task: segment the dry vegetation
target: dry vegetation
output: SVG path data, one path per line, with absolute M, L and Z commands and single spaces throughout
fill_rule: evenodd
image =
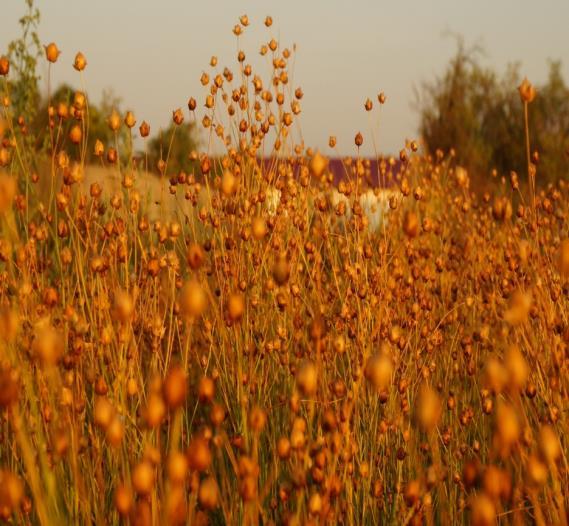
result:
M 270 73 L 259 77 L 240 50 L 235 72 L 218 67 L 216 57 L 201 78 L 205 94 L 172 114 L 175 123 L 199 118 L 211 145 L 224 144 L 226 154 L 189 152 L 199 168 L 195 174 L 169 173 L 167 154 L 160 163 L 161 177 L 150 183 L 131 156 L 99 141 L 95 147 L 101 168 L 87 169 L 88 100 L 78 91 L 71 106 L 50 107 L 50 146 L 46 173 L 36 174 L 24 120 L 13 114 L 7 82 L 3 83 L 0 195 L 0 516 L 13 524 L 376 524 L 381 523 L 566 524 L 568 479 L 566 454 L 569 323 L 568 184 L 535 188 L 536 165 L 528 161 L 529 185 L 521 184 L 516 174 L 496 182 L 494 194 L 475 195 L 466 169 L 455 165 L 452 154 L 421 155 L 415 142 L 400 152 L 402 170 L 392 174 L 389 161 L 381 162 L 382 177 L 390 183 L 388 220 L 371 229 L 359 196 L 367 194 L 366 165 L 357 155 L 346 163 L 346 177 L 333 198 L 326 158 L 295 139 L 303 91 L 289 84 L 288 69 L 293 53 L 271 38 L 261 49 Z M 137 129 L 134 114 L 109 116 L 111 130 Z M 535 94 L 528 82 L 519 91 L 527 113 Z M 53 75 L 59 52 L 53 43 L 45 49 Z M 243 16 L 233 33 L 245 32 L 249 21 Z M 79 53 L 74 65 L 80 73 L 87 63 Z M 11 64 L 2 58 L 0 72 L 5 79 Z M 148 124 L 142 123 L 140 135 L 148 136 Z M 364 109 L 379 111 L 369 99 Z M 122 184 L 104 187 L 106 178 Z

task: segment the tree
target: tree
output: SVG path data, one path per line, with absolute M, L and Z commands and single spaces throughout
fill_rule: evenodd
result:
M 37 72 L 37 62 L 41 54 L 41 47 L 37 31 L 40 20 L 40 12 L 34 5 L 34 0 L 26 0 L 27 12 L 19 21 L 22 31 L 20 38 L 11 42 L 8 46 L 8 53 L 15 75 L 15 80 L 10 83 L 10 91 L 13 107 L 17 116 L 22 116 L 29 122 L 34 119 L 40 99 L 38 83 L 40 78 Z
M 523 109 L 517 89 L 521 81 L 518 65 L 512 65 L 501 77 L 491 69 L 482 67 L 478 61 L 481 51 L 478 47 L 465 49 L 463 42 L 459 40 L 457 52 L 447 66 L 443 74 L 432 81 L 423 83 L 422 90 L 417 96 L 417 106 L 420 116 L 420 132 L 430 153 L 440 149 L 446 152 L 454 149 L 458 163 L 468 167 L 475 177 L 485 177 L 494 167 L 499 173 L 507 174 L 512 170 L 523 173 L 526 168 L 524 137 Z M 566 176 L 569 166 L 565 152 L 569 144 L 569 89 L 561 76 L 560 62 L 551 62 L 548 82 L 537 87 L 538 95 L 530 107 L 530 132 L 532 151 L 539 152 L 538 182 L 550 181 Z

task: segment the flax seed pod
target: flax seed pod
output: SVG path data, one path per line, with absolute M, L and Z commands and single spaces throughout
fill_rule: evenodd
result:
M 245 303 L 243 295 L 239 293 L 232 293 L 229 298 L 227 304 L 227 308 L 229 319 L 234 322 L 240 321 L 243 316 L 245 309 Z
M 186 455 L 179 451 L 172 451 L 168 457 L 167 466 L 168 479 L 172 484 L 177 485 L 183 484 L 186 479 L 188 472 L 188 460 Z
M 46 57 L 46 58 L 49 62 L 54 63 L 56 62 L 61 52 L 59 50 L 56 44 L 52 42 L 46 46 L 44 46 Z
M 15 474 L 3 468 L 0 472 L 0 513 L 3 519 L 8 520 L 13 513 L 17 513 L 21 502 L 24 496 L 24 487 L 19 477 Z
M 525 386 L 529 373 L 529 369 L 525 359 L 517 346 L 512 346 L 506 354 L 504 362 L 508 378 L 508 382 L 511 389 L 521 391 Z
M 236 193 L 237 192 L 239 180 L 231 171 L 225 170 L 222 176 L 221 181 L 221 189 L 223 194 L 228 197 Z
M 535 98 L 537 93 L 535 87 L 529 82 L 527 78 L 524 78 L 518 89 L 521 101 L 524 103 L 531 103 Z
M 411 211 L 407 211 L 404 216 L 403 227 L 404 232 L 409 238 L 413 238 L 417 236 L 419 232 L 419 221 L 417 215 Z
M 251 430 L 256 433 L 260 433 L 266 425 L 267 420 L 267 416 L 266 412 L 260 406 L 255 406 L 250 410 L 248 417 L 248 423 Z
M 126 291 L 122 290 L 118 290 L 115 294 L 114 303 L 114 308 L 113 312 L 116 319 L 122 323 L 126 323 L 131 320 L 134 313 L 134 303 L 130 295 Z
M 177 365 L 170 369 L 163 383 L 163 394 L 165 402 L 170 409 L 176 409 L 184 404 L 187 396 L 187 376 L 182 367 Z
M 73 65 L 74 69 L 78 71 L 83 71 L 87 64 L 87 62 L 85 57 L 82 52 L 78 52 L 75 57 Z
M 113 109 L 110 116 L 109 117 L 107 122 L 111 131 L 116 132 L 118 131 L 121 125 L 121 120 L 120 116 L 117 111 Z
M 179 297 L 180 310 L 183 315 L 189 318 L 195 318 L 201 316 L 207 307 L 207 296 L 202 286 L 195 280 L 189 280 L 183 287 L 180 292 Z
M 508 454 L 511 448 L 516 444 L 519 439 L 520 433 L 520 422 L 515 410 L 512 406 L 504 402 L 497 407 L 496 422 L 496 438 L 501 450 L 502 454 Z
M 201 507 L 207 510 L 214 510 L 218 506 L 219 500 L 219 492 L 217 484 L 214 478 L 210 476 L 204 479 L 200 484 L 198 495 L 198 500 Z
M 211 407 L 210 414 L 210 420 L 212 424 L 216 427 L 220 427 L 225 419 L 225 411 L 223 407 L 219 404 L 214 403 Z
M 69 133 L 69 138 L 72 143 L 76 145 L 80 143 L 83 135 L 81 127 L 78 125 L 74 125 L 71 129 Z
M 115 490 L 114 499 L 114 503 L 118 513 L 123 517 L 127 517 L 131 510 L 133 502 L 133 498 L 132 491 L 128 487 L 123 484 L 119 484 Z
M 215 395 L 215 383 L 213 379 L 207 376 L 203 376 L 199 381 L 198 386 L 198 398 L 200 402 L 204 404 L 208 404 L 212 402 Z
M 263 239 L 267 233 L 267 226 L 265 221 L 262 217 L 256 216 L 252 221 L 252 229 L 253 237 L 258 240 Z
M 296 377 L 296 385 L 302 395 L 306 397 L 311 397 L 316 393 L 318 384 L 318 372 L 316 366 L 313 362 L 305 362 L 300 368 Z
M 124 120 L 125 125 L 130 129 L 134 127 L 136 123 L 136 119 L 132 111 L 127 111 Z
M 482 493 L 473 498 L 471 505 L 471 521 L 473 526 L 490 526 L 496 524 L 496 513 L 495 506 L 491 499 L 483 493 Z
M 46 320 L 42 320 L 38 325 L 35 332 L 35 336 L 33 341 L 32 348 L 33 353 L 39 358 L 43 365 L 48 366 L 53 366 L 58 362 L 63 353 L 64 347 L 60 334 Z
M 561 447 L 559 439 L 553 427 L 549 425 L 544 425 L 540 428 L 538 445 L 539 443 L 540 452 L 544 459 L 549 463 L 556 462 L 561 455 Z
M 187 451 L 187 455 L 190 469 L 201 472 L 207 471 L 212 461 L 212 454 L 207 441 L 201 437 L 197 437 L 192 440 L 189 445 Z
M 132 482 L 134 490 L 140 495 L 145 496 L 151 493 L 155 483 L 155 472 L 154 468 L 150 462 L 145 460 L 135 466 L 132 473 Z
M 98 138 L 95 143 L 93 152 L 96 157 L 101 157 L 104 153 L 104 145 Z
M 194 270 L 199 269 L 203 263 L 205 258 L 205 254 L 203 249 L 201 245 L 197 243 L 192 243 L 189 247 L 186 255 L 186 259 L 189 266 Z
M 173 122 L 178 126 L 182 124 L 184 120 L 183 111 L 179 108 L 175 110 L 174 109 L 172 116 Z
M 327 159 L 318 152 L 310 159 L 309 168 L 311 173 L 315 178 L 320 179 L 327 167 L 328 163 Z
M 391 358 L 384 353 L 376 353 L 367 360 L 365 368 L 365 377 L 378 392 L 385 390 L 391 385 L 393 370 L 393 366 Z
M 147 138 L 150 133 L 150 125 L 145 121 L 143 121 L 140 126 L 139 129 L 140 136 L 143 138 Z
M 105 396 L 101 396 L 96 399 L 93 411 L 94 423 L 105 431 L 111 423 L 113 419 L 115 414 L 115 410 L 113 406 Z
M 163 398 L 157 393 L 151 393 L 148 398 L 146 406 L 144 413 L 144 416 L 146 423 L 149 428 L 155 428 L 159 426 L 162 422 L 165 416 L 166 412 L 166 407 Z
M 424 431 L 429 432 L 435 428 L 440 418 L 442 408 L 440 399 L 436 392 L 431 387 L 424 385 L 419 394 L 416 416 L 418 424 Z
M 122 442 L 125 432 L 125 428 L 121 418 L 115 415 L 106 430 L 106 438 L 109 444 L 114 447 L 118 447 Z
M 0 56 L 0 76 L 7 76 L 9 72 L 10 68 L 10 62 L 7 56 Z

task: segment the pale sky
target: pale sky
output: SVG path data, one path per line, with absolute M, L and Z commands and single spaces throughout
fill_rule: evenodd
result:
M 71 66 L 76 51 L 82 51 L 89 61 L 85 76 L 87 92 L 98 102 L 104 89 L 110 87 L 123 98 L 123 109 L 133 109 L 139 121 L 145 118 L 151 125 L 153 133 L 170 122 L 172 109 L 185 106 L 190 95 L 203 102 L 204 90 L 198 80 L 203 70 L 209 70 L 209 57 L 217 55 L 221 68 L 227 64 L 236 72 L 236 42 L 231 30 L 240 15 L 247 13 L 252 23 L 241 38 L 240 46 L 247 54 L 247 61 L 258 64 L 258 48 L 273 35 L 284 46 L 297 45 L 293 82 L 303 88 L 301 129 L 306 144 L 327 151 L 328 135 L 338 136 L 338 151 L 342 154 L 354 153 L 353 138 L 358 130 L 364 134 L 364 154 L 374 153 L 371 134 L 373 128 L 380 152 L 397 152 L 408 138 L 416 138 L 418 119 L 412 106 L 415 87 L 441 73 L 455 50 L 455 41 L 444 34 L 450 32 L 463 35 L 467 44 L 481 43 L 487 52 L 483 62 L 503 73 L 509 62 L 521 62 L 521 74 L 538 84 L 546 80 L 548 59 L 562 59 L 564 78 L 569 82 L 569 0 L 408 0 L 404 1 L 338 0 L 215 0 L 36 0 L 41 12 L 40 38 L 44 45 L 54 40 L 63 52 L 53 71 L 53 83 L 67 82 L 79 87 L 78 75 Z M 1 0 L 0 55 L 19 31 L 18 19 L 25 11 L 24 0 Z M 378 115 L 375 108 L 371 118 L 362 107 L 367 96 L 376 101 L 378 91 L 384 91 L 389 99 Z M 274 18 L 274 25 L 268 31 L 262 22 L 268 13 Z M 42 73 L 48 71 L 42 58 Z M 262 70 L 266 80 L 269 69 Z

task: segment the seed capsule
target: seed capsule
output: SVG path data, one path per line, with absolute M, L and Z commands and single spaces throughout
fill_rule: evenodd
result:
M 326 158 L 322 156 L 319 152 L 315 152 L 317 153 L 311 158 L 309 166 L 312 175 L 318 179 L 320 178 L 326 169 L 328 162 Z
M 60 54 L 60 52 L 57 47 L 56 43 L 51 43 L 46 46 L 45 47 L 45 51 L 46 57 L 49 62 L 54 63 L 56 62 Z
M 238 321 L 242 318 L 245 308 L 245 304 L 244 299 L 242 294 L 236 293 L 232 293 L 229 298 L 227 305 L 228 315 L 230 319 L 234 322 Z
M 175 109 L 177 110 L 173 111 L 173 121 L 176 125 L 180 125 L 183 123 L 184 119 L 184 117 L 181 109 Z
M 75 59 L 73 65 L 74 69 L 78 71 L 82 71 L 86 68 L 87 62 L 85 57 L 82 52 L 78 52 L 75 57 Z
M 524 103 L 531 103 L 535 98 L 537 93 L 535 87 L 529 82 L 527 78 L 524 78 L 518 89 L 521 101 Z
M 150 462 L 145 460 L 139 463 L 134 469 L 132 475 L 132 480 L 133 486 L 136 492 L 141 495 L 148 495 L 153 489 L 155 481 L 155 474 L 154 469 Z
M 136 120 L 134 115 L 132 111 L 127 111 L 124 120 L 125 125 L 130 129 L 134 127 L 136 123 Z
M 120 116 L 117 111 L 113 109 L 112 113 L 111 114 L 108 119 L 108 124 L 111 131 L 115 132 L 119 129 L 121 124 L 121 120 Z
M 185 284 L 180 292 L 179 299 L 181 313 L 192 318 L 200 316 L 204 311 L 207 305 L 207 296 L 201 285 L 196 280 L 192 280 Z
M 171 368 L 166 377 L 163 384 L 163 393 L 166 403 L 171 409 L 175 409 L 183 405 L 187 396 L 187 377 L 182 367 L 180 366 L 175 366 Z
M 142 138 L 146 138 L 150 133 L 150 128 L 149 124 L 145 121 L 143 121 L 140 126 L 139 128 L 139 132 Z
M 0 75 L 3 76 L 7 76 L 9 72 L 10 68 L 10 63 L 9 59 L 5 56 L 1 56 L 0 59 Z
M 200 504 L 203 508 L 207 510 L 211 510 L 215 509 L 218 505 L 219 494 L 217 484 L 213 477 L 208 477 L 201 482 L 198 493 L 198 499 Z
M 309 397 L 315 394 L 318 386 L 318 372 L 314 363 L 310 362 L 306 362 L 300 369 L 296 377 L 296 383 L 299 390 L 303 396 Z
M 78 125 L 74 125 L 71 129 L 69 133 L 69 138 L 72 143 L 77 145 L 81 142 L 82 136 L 82 130 L 80 126 Z
M 416 214 L 410 210 L 405 213 L 403 224 L 403 229 L 405 233 L 409 238 L 413 238 L 417 236 L 419 231 L 419 221 Z
M 116 489 L 114 499 L 115 507 L 120 515 L 123 517 L 127 516 L 132 508 L 133 498 L 131 490 L 123 484 L 120 484 Z
M 212 460 L 212 454 L 208 444 L 204 438 L 199 437 L 193 439 L 188 446 L 187 453 L 190 468 L 195 471 L 204 472 L 209 468 Z
M 209 377 L 205 376 L 200 379 L 198 386 L 198 398 L 201 403 L 211 403 L 215 395 L 215 383 L 213 379 Z

